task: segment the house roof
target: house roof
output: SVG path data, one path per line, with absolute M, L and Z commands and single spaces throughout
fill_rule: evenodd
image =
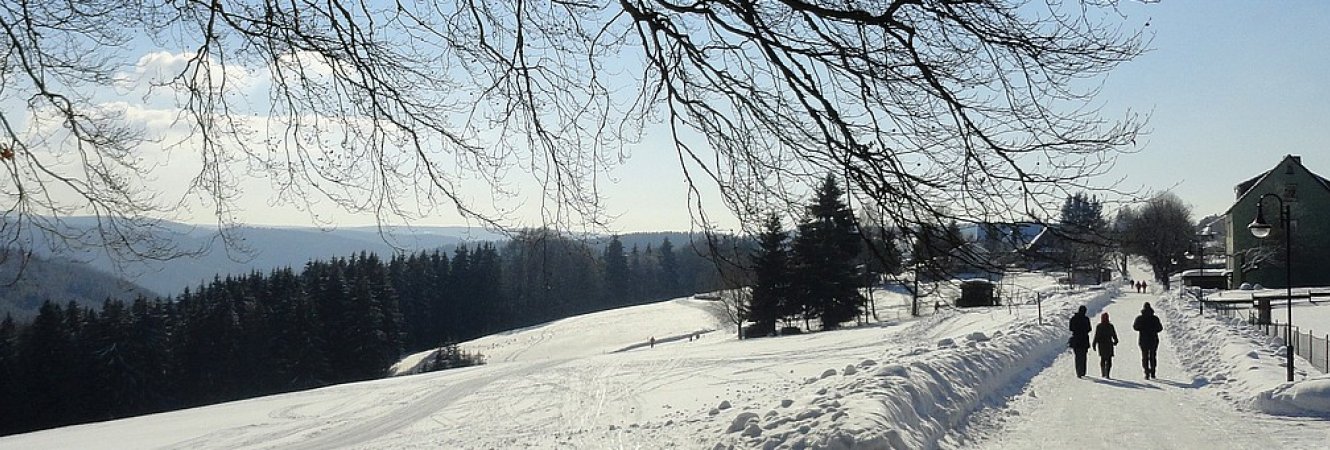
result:
M 1302 164 L 1300 156 L 1289 154 L 1284 157 L 1277 165 L 1255 177 L 1247 180 L 1235 186 L 1235 191 L 1237 194 L 1237 198 L 1233 204 L 1225 211 L 1224 215 L 1228 215 L 1237 204 L 1242 202 L 1245 197 L 1258 185 L 1277 169 L 1285 164 L 1285 162 L 1290 160 L 1300 168 L 1305 171 L 1323 188 L 1330 192 L 1330 180 L 1313 173 Z

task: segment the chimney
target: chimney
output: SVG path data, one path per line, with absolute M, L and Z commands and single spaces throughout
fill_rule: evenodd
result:
M 1295 162 L 1299 164 L 1301 164 L 1301 156 L 1299 155 L 1294 155 L 1290 154 L 1289 157 L 1290 158 Z

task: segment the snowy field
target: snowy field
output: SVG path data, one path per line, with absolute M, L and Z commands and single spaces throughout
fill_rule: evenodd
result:
M 1055 295 L 1043 301 L 1044 324 L 1039 323 L 1035 304 L 932 312 L 920 319 L 907 318 L 908 296 L 893 290 L 879 290 L 876 297 L 880 321 L 840 331 L 738 341 L 713 301 L 685 299 L 595 313 L 495 335 L 462 344 L 463 349 L 485 353 L 488 365 L 343 385 L 167 413 L 0 438 L 0 449 L 65 448 L 317 449 L 510 448 L 1027 448 L 1010 433 L 1038 425 L 1039 414 L 1055 414 L 1077 398 L 1039 397 L 1045 391 L 1110 398 L 1117 385 L 1079 382 L 1066 366 L 1066 319 L 1075 307 L 1135 309 L 1145 294 L 1114 301 L 1116 287 L 1061 293 L 1049 277 L 1026 276 L 1013 283 Z M 1233 430 L 1292 430 L 1278 441 L 1235 441 L 1268 448 L 1324 448 L 1330 432 L 1316 389 L 1294 389 L 1268 378 L 1283 377 L 1269 342 L 1238 334 L 1218 340 L 1221 349 L 1185 344 L 1192 331 L 1216 333 L 1229 325 L 1216 318 L 1199 319 L 1196 327 L 1181 326 L 1187 317 L 1162 304 L 1160 309 L 1179 332 L 1170 335 L 1178 354 L 1167 367 L 1161 357 L 1161 373 L 1180 382 L 1156 387 L 1176 393 L 1138 400 L 1173 402 L 1163 409 L 1198 408 L 1176 418 L 1217 417 L 1208 424 L 1228 428 L 1231 422 L 1255 424 Z M 1211 367 L 1201 362 L 1209 352 L 1235 359 L 1229 346 L 1255 351 L 1262 365 Z M 1130 330 L 1128 312 L 1118 318 L 1120 330 Z M 1130 357 L 1122 358 L 1123 374 L 1132 373 Z M 409 367 L 424 354 L 410 356 L 399 365 Z M 1294 393 L 1306 408 L 1293 413 Z M 1157 448 L 1192 448 L 1184 438 L 1181 444 Z M 1125 408 L 1132 408 L 1133 397 L 1121 397 Z M 1295 417 L 1259 414 L 1275 410 Z M 1292 386 L 1318 383 L 1314 378 Z

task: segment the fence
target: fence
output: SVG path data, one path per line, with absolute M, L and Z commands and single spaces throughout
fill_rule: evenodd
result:
M 1330 334 L 1318 338 L 1310 329 L 1305 333 L 1301 331 L 1299 327 L 1293 326 L 1292 331 L 1294 337 L 1293 346 L 1296 355 L 1303 357 L 1310 361 L 1312 366 L 1324 373 L 1330 373 Z M 1263 324 L 1255 323 L 1255 316 L 1249 316 L 1250 321 L 1267 335 L 1279 338 L 1286 341 L 1289 334 L 1289 326 L 1282 324 Z

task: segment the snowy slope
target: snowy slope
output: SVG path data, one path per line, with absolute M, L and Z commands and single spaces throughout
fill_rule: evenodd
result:
M 1112 302 L 1113 288 L 1053 296 L 1043 302 L 1044 324 L 1039 324 L 1035 305 L 965 310 L 945 310 L 919 319 L 898 320 L 889 311 L 904 308 L 902 295 L 888 291 L 878 298 L 881 322 L 834 332 L 737 341 L 712 309 L 716 303 L 683 299 L 586 315 L 466 342 L 461 347 L 487 354 L 489 365 L 344 385 L 187 410 L 0 438 L 0 449 L 61 448 L 280 448 L 284 449 L 363 448 L 928 448 L 953 442 L 974 443 L 1001 432 L 971 421 L 1012 409 L 1012 396 L 1020 395 L 1065 354 L 1065 318 L 1080 304 L 1096 310 Z M 1049 288 L 1046 276 L 1023 281 L 1033 288 Z M 1326 425 L 1313 421 L 1298 436 L 1314 435 Z M 698 341 L 681 338 L 701 331 Z M 656 346 L 642 345 L 653 336 Z

